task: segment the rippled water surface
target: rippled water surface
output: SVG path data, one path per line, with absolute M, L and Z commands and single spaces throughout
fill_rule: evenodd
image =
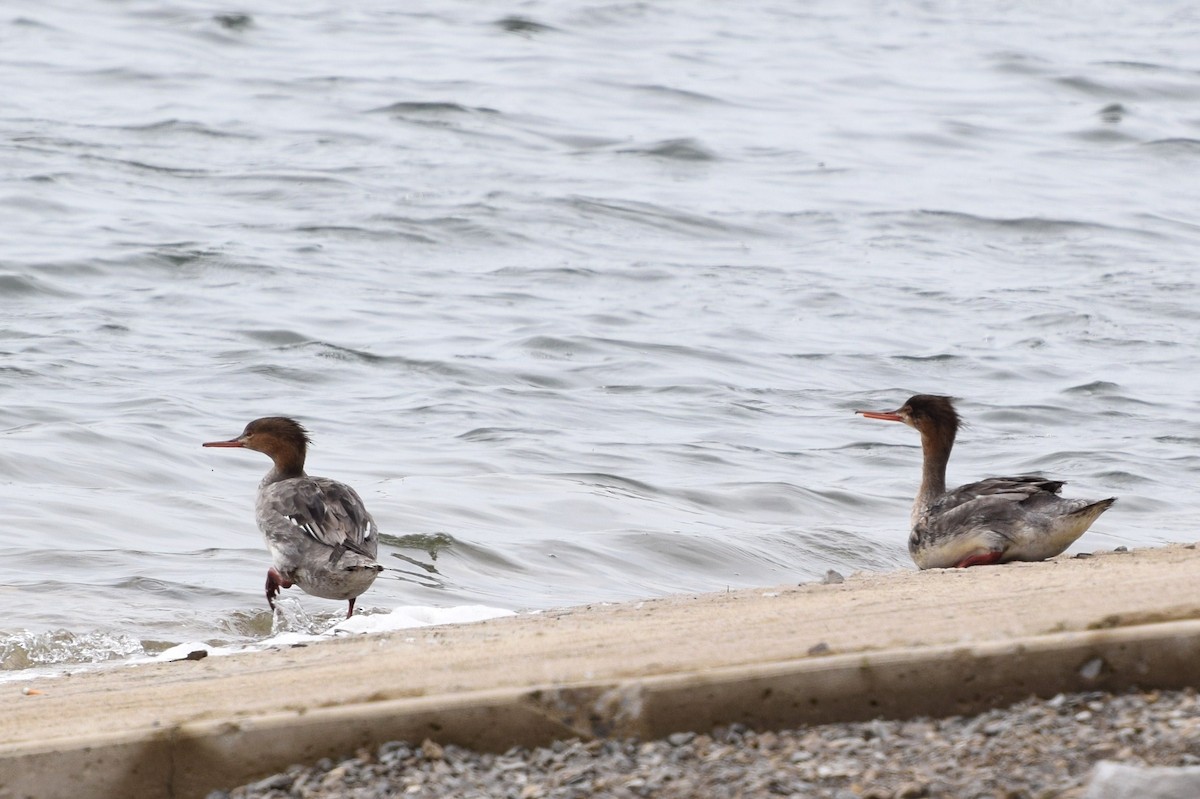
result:
M 943 2 L 688 3 L 255 2 L 244 9 L 209 3 L 11 1 L 1 10 L 0 205 L 0 669 L 128 656 L 189 639 L 253 642 L 272 629 L 261 590 L 268 558 L 252 517 L 253 492 L 269 461 L 258 453 L 199 448 L 262 415 L 295 415 L 314 432 L 308 470 L 356 485 L 386 535 L 380 558 L 391 567 L 360 606 L 481 604 L 516 609 L 811 580 L 826 571 L 911 569 L 905 530 L 921 458 L 914 431 L 853 416 L 855 407 L 893 408 L 914 392 L 954 393 L 970 423 L 951 462 L 951 482 L 1034 470 L 1070 480 L 1069 495 L 1122 498 L 1074 550 L 1194 540 L 1200 501 L 1200 297 L 1197 276 L 1200 247 L 1200 14 L 1188 3 L 970 4 Z M 332 620 L 344 605 L 301 596 L 305 611 Z

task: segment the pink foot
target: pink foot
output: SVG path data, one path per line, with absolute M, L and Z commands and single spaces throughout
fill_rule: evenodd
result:
M 977 565 L 988 565 L 998 563 L 1003 555 L 1001 551 L 988 552 L 988 553 L 973 555 L 963 559 L 955 564 L 955 568 L 965 568 Z
M 349 609 L 347 615 L 347 619 L 351 618 L 353 615 L 356 598 L 351 598 L 349 601 Z
M 288 588 L 292 587 L 293 583 L 281 575 L 276 569 L 272 567 L 267 571 L 266 590 L 266 595 L 270 609 L 274 610 L 274 600 L 281 588 Z

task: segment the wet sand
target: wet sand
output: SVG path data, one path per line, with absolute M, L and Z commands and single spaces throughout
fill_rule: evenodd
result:
M 1191 545 L 997 567 L 850 575 L 841 583 L 776 587 L 577 608 L 224 657 L 129 667 L 0 686 L 0 796 L 200 796 L 280 771 L 287 766 L 394 740 L 433 740 L 492 751 L 595 735 L 654 737 L 735 722 L 765 729 L 814 723 L 974 712 L 1034 695 L 1130 687 L 1179 688 L 1200 683 L 1200 553 Z

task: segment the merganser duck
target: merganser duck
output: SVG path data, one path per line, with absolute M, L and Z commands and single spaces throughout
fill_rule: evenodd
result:
M 923 452 L 922 481 L 912 509 L 909 550 L 919 569 L 971 566 L 1016 561 L 1041 561 L 1061 553 L 1080 536 L 1116 501 L 1116 497 L 1097 501 L 1058 497 L 1064 483 L 1035 476 L 991 478 L 946 491 L 945 471 L 960 421 L 950 397 L 916 394 L 895 412 L 856 411 L 867 418 L 902 422 L 920 432 Z
M 258 451 L 270 456 L 275 464 L 259 484 L 256 502 L 256 520 L 272 555 L 273 565 L 267 572 L 266 596 L 272 611 L 280 589 L 298 585 L 304 592 L 321 598 L 349 600 L 348 619 L 353 615 L 356 598 L 368 589 L 383 567 L 377 561 L 378 529 L 359 496 L 350 486 L 325 478 L 308 476 L 304 470 L 307 445 L 311 443 L 306 429 L 292 418 L 267 416 L 250 422 L 239 436 L 231 440 L 204 443 L 203 447 L 239 447 Z

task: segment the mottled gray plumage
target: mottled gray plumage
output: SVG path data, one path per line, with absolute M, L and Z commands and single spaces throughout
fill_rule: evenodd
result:
M 909 550 L 920 569 L 1018 561 L 1041 561 L 1061 553 L 1117 500 L 1113 498 L 1097 501 L 1059 497 L 1063 482 L 1036 476 L 990 478 L 947 491 L 945 487 L 946 468 L 960 422 L 950 397 L 917 394 L 894 412 L 859 411 L 867 417 L 902 422 L 918 430 L 921 435 L 924 458 L 921 484 L 912 511 Z
M 353 614 L 355 599 L 368 589 L 383 567 L 377 563 L 378 529 L 358 494 L 346 484 L 325 478 L 309 476 L 303 471 L 309 437 L 302 425 L 287 417 L 267 417 L 250 422 L 240 436 L 229 441 L 208 443 L 203 446 L 242 447 L 263 452 L 271 457 L 275 464 L 259 485 L 256 503 L 256 518 L 273 558 L 273 567 L 268 573 L 266 592 L 271 608 L 279 589 L 296 584 L 307 593 L 323 598 L 349 600 L 349 616 Z

